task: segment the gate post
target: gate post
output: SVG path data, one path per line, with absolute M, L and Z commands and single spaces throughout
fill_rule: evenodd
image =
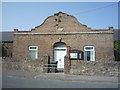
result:
M 66 74 L 70 74 L 71 64 L 71 60 L 69 58 L 69 50 L 72 48 L 69 46 L 67 46 L 67 54 L 64 58 L 64 73 Z
M 66 74 L 70 74 L 71 64 L 71 62 L 68 55 L 67 54 L 64 58 L 64 73 Z
M 43 57 L 43 73 L 48 73 L 49 71 L 50 58 L 51 57 L 47 54 L 46 53 Z

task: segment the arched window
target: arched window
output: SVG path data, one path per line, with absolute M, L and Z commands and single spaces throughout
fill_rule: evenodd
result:
M 65 47 L 66 45 L 66 44 L 62 42 L 57 42 L 59 43 L 56 43 L 55 42 L 54 47 Z

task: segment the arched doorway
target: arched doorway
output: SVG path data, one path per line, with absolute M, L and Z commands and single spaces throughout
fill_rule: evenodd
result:
M 55 61 L 59 62 L 57 64 L 57 69 L 64 69 L 64 57 L 67 53 L 67 49 L 66 44 L 62 42 L 57 42 L 59 43 L 55 43 L 54 46 L 54 61 Z

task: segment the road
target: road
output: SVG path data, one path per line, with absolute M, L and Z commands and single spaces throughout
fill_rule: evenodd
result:
M 20 75 L 20 73 L 15 74 L 15 72 L 11 74 L 7 72 L 3 74 L 3 81 L 2 85 L 3 83 L 3 88 L 118 88 L 118 83 L 116 78 L 106 77 L 101 77 L 103 78 L 97 77 L 99 78 L 95 77 L 94 81 L 92 78 L 94 77 L 92 77 L 88 79 L 89 78 L 83 78 L 86 76 L 78 76 L 72 75 L 74 76 L 69 75 L 59 74 L 47 74 L 31 73 L 23 73 L 23 71 Z M 62 77 L 59 76 L 63 75 L 62 76 Z M 52 78 L 53 76 L 54 78 L 54 79 Z M 88 77 L 87 75 L 86 77 Z

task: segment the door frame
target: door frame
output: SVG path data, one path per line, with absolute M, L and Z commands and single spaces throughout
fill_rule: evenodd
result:
M 67 47 L 65 43 L 63 42 L 56 42 L 55 44 L 54 42 L 53 48 L 53 61 L 55 61 L 55 60 L 54 56 L 55 58 L 54 54 L 55 56 L 55 51 L 54 50 L 57 49 L 66 49 L 66 55 L 67 53 Z M 56 44 L 63 44 L 63 46 L 58 46 L 57 48 Z M 63 69 L 64 69 L 64 68 L 63 67 Z
M 61 49 L 65 50 L 66 55 L 67 53 L 67 48 L 65 47 L 55 47 L 54 50 L 54 61 L 56 61 L 55 58 L 55 49 L 59 49 L 58 50 L 60 49 L 63 50 Z M 61 62 L 64 64 L 64 58 Z M 63 64 L 63 68 L 64 70 L 64 66 Z M 63 58 L 62 56 L 61 58 Z

